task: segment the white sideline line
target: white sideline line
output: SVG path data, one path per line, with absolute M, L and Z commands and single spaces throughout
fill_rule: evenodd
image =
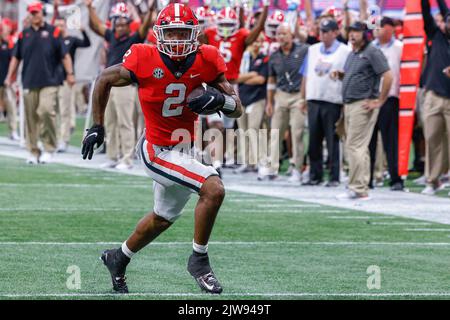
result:
M 450 232 L 450 229 L 448 228 L 405 228 L 404 231 L 416 231 L 433 232 Z
M 99 212 L 118 211 L 122 212 L 141 211 L 147 211 L 152 207 L 146 208 L 125 208 L 127 209 L 119 208 L 92 208 L 70 207 L 66 207 L 64 208 L 0 208 L 0 213 L 1 211 L 8 212 L 14 212 L 18 211 L 31 212 L 37 212 L 64 211 L 62 212 L 71 211 L 88 211 Z
M 322 205 L 316 204 L 288 204 L 284 205 L 278 204 L 272 204 L 268 203 L 268 204 L 261 205 L 257 205 L 257 207 L 262 208 L 274 207 L 279 208 L 281 207 L 286 208 L 309 208 L 322 207 Z M 288 201 L 287 199 L 286 201 Z
M 393 219 L 397 217 L 391 216 L 330 216 L 326 218 L 333 219 L 346 219 L 350 220 L 355 219 L 359 220 L 359 219 L 363 220 L 370 219 Z
M 234 293 L 223 293 L 219 296 L 240 297 L 238 296 L 255 297 L 320 297 L 322 296 L 337 297 L 415 297 L 419 296 L 424 297 L 429 297 L 433 296 L 446 297 L 450 296 L 450 292 L 402 292 L 372 293 L 357 292 L 349 293 L 325 293 L 303 292 L 281 293 L 277 292 L 271 293 L 254 293 L 246 292 L 240 293 L 236 292 Z M 165 297 L 209 297 L 209 295 L 202 293 L 167 293 L 145 292 L 139 292 L 135 293 L 130 293 L 122 295 L 119 295 L 115 293 L 58 293 L 36 294 L 30 294 L 26 293 L 22 294 L 16 294 L 0 293 L 0 297 L 10 298 L 53 297 L 116 297 L 120 298 L 131 297 L 144 297 L 148 296 Z
M 418 225 L 424 226 L 428 225 L 432 225 L 432 223 L 422 222 L 424 223 L 418 222 L 371 222 L 372 225 L 383 225 L 392 226 L 405 225 L 409 225 L 413 226 Z
M 151 211 L 152 207 L 150 206 L 145 208 L 128 208 L 124 209 L 120 208 L 99 208 L 77 207 L 53 208 L 0 208 L 0 212 L 67 212 L 77 211 L 88 212 L 139 212 L 144 211 L 146 212 Z M 307 207 L 290 207 L 280 206 L 280 209 L 268 209 L 263 211 L 255 209 L 242 209 L 237 212 L 244 213 L 305 213 L 310 214 L 311 212 L 296 211 L 296 209 L 303 208 L 309 208 Z M 313 213 L 338 213 L 342 211 L 336 211 L 318 210 Z M 236 213 L 236 210 L 228 209 L 221 209 L 220 212 L 223 213 Z M 194 208 L 185 208 L 182 213 L 190 212 L 194 211 Z
M 287 241 L 210 241 L 209 244 L 214 245 L 223 245 L 227 246 L 232 245 L 252 246 L 259 245 L 311 245 L 338 246 L 351 246 L 355 245 L 366 246 L 441 246 L 450 246 L 450 242 L 355 242 L 351 241 L 329 242 L 324 241 L 322 242 Z M 102 245 L 119 245 L 123 242 L 49 242 L 29 241 L 27 242 L 0 242 L 0 246 L 17 245 L 33 245 L 68 246 L 79 246 Z M 187 246 L 192 245 L 192 242 L 153 242 L 149 245 L 166 246 Z
M 247 198 L 243 199 L 237 198 L 233 198 L 231 197 L 227 199 L 227 196 L 225 199 L 225 202 L 250 202 L 248 203 L 257 202 L 266 202 L 268 201 L 267 199 L 263 197 L 259 198 Z M 289 202 L 289 200 L 283 199 L 270 199 L 269 201 L 272 202 Z M 281 204 L 278 206 L 282 207 L 286 207 L 286 205 L 281 205 Z
M 116 187 L 139 188 L 149 187 L 147 188 L 151 188 L 151 184 L 114 184 L 101 184 L 97 183 L 93 184 L 74 184 L 66 183 L 68 184 L 61 183 L 57 183 L 53 184 L 49 183 L 44 183 L 40 184 L 34 183 L 28 183 L 24 184 L 18 183 L 0 183 L 0 187 L 40 187 L 49 187 L 53 188 L 62 187 L 67 188 L 65 187 L 80 188 L 93 188 Z

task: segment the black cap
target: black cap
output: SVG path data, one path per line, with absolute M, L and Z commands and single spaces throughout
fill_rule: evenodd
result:
M 333 19 L 323 19 L 320 24 L 320 29 L 322 32 L 326 32 L 334 30 L 339 30 L 339 28 L 337 22 Z
M 367 30 L 367 29 L 366 25 L 362 22 L 358 21 L 355 21 L 348 27 L 349 31 L 359 31 L 363 32 Z
M 392 25 L 390 26 L 395 27 L 395 24 L 393 19 L 389 17 L 385 16 L 381 19 L 381 24 L 380 22 L 381 27 L 384 27 L 386 25 Z

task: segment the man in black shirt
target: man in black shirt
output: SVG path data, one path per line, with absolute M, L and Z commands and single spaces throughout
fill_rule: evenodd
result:
M 59 102 L 60 122 L 58 152 L 64 152 L 67 148 L 71 135 L 75 127 L 75 86 L 69 86 L 67 82 L 64 82 L 62 86 L 59 87 L 59 95 L 58 93 Z M 66 51 L 68 52 L 72 59 L 73 64 L 75 67 L 75 53 L 78 48 L 86 48 L 90 46 L 90 40 L 84 29 L 80 29 L 83 39 L 69 35 L 67 28 L 66 22 L 64 18 L 57 18 L 55 21 L 55 26 L 61 30 L 62 41 Z M 64 70 L 65 69 L 61 67 L 59 71 L 63 80 L 66 76 Z
M 66 74 L 66 80 L 70 85 L 74 85 L 74 78 L 72 62 L 70 56 L 63 46 L 59 29 L 46 23 L 43 14 L 43 4 L 37 1 L 30 4 L 27 9 L 31 16 L 31 26 L 23 30 L 15 46 L 5 83 L 6 86 L 10 86 L 13 78 L 17 71 L 20 61 L 23 60 L 22 77 L 22 83 L 24 90 L 24 94 L 26 129 L 27 148 L 30 154 L 26 162 L 31 164 L 51 162 L 53 154 L 57 147 L 56 126 L 57 102 L 58 87 L 63 82 L 58 72 L 59 65 L 63 63 Z M 37 144 L 39 137 L 42 142 L 45 150 L 42 154 Z
M 450 64 L 450 13 L 445 14 L 445 31 L 443 32 L 436 24 L 430 12 L 430 7 L 429 0 L 421 0 L 423 20 L 427 39 L 431 41 L 427 62 L 427 75 L 424 81 L 424 87 L 426 91 L 423 109 L 425 145 L 426 152 L 425 169 L 425 175 L 427 182 L 427 187 L 421 192 L 424 194 L 435 194 L 442 186 L 438 178 L 449 168 L 444 168 L 444 157 L 449 155 L 443 155 L 444 150 L 450 148 L 444 148 L 444 135 L 447 134 L 447 141 L 450 141 L 450 78 L 447 77 L 444 71 Z
M 127 86 L 125 87 L 116 87 L 112 88 L 105 117 L 105 127 L 107 146 L 107 154 L 109 161 L 102 166 L 106 167 L 115 168 L 121 170 L 132 168 L 135 142 L 135 132 L 133 116 L 136 111 L 135 106 L 136 104 L 137 90 L 135 86 Z M 131 46 L 133 44 L 144 42 L 151 24 L 151 19 L 156 1 L 149 1 L 149 5 L 150 9 L 145 16 L 139 28 L 138 32 L 132 33 L 130 29 L 131 18 L 125 3 L 118 2 L 113 8 L 110 17 L 112 24 L 112 29 L 107 29 L 97 15 L 92 4 L 93 0 L 84 0 L 89 12 L 89 24 L 91 29 L 97 34 L 105 39 L 108 44 L 106 68 L 121 63 L 124 56 Z

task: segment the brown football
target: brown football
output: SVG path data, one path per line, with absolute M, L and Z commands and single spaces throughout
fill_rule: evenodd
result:
M 190 94 L 187 96 L 186 101 L 188 103 L 195 99 L 200 97 L 206 93 L 206 86 L 202 85 L 200 85 L 192 90 Z M 207 115 L 216 113 L 216 111 L 212 111 L 204 110 L 206 111 L 202 112 L 203 115 Z

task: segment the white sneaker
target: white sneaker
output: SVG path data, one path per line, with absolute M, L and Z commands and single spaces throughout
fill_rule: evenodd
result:
M 132 168 L 134 166 L 123 163 L 120 163 L 114 167 L 116 168 L 114 169 L 121 170 L 128 170 Z
M 301 183 L 302 179 L 302 175 L 298 169 L 294 169 L 293 168 L 291 177 L 288 178 L 288 182 L 293 183 Z
M 26 163 L 29 164 L 34 164 L 32 165 L 38 164 L 38 157 L 36 155 L 30 154 L 29 155 L 27 159 L 26 158 Z
M 14 131 L 14 132 L 11 133 L 9 137 L 11 139 L 9 140 L 16 141 L 20 141 L 20 138 L 18 134 Z
M 442 184 L 441 184 L 437 187 L 432 186 L 434 185 L 428 184 L 427 184 L 425 188 L 421 191 L 421 194 L 428 195 L 435 195 L 438 191 L 443 190 L 445 186 Z
M 310 179 L 310 172 L 308 168 L 307 170 L 303 171 L 303 174 L 302 172 L 301 177 L 302 181 L 309 181 Z
M 118 164 L 118 162 L 113 160 L 110 160 L 100 165 L 100 168 L 115 168 Z
M 355 192 L 351 190 L 349 190 L 344 193 L 342 193 L 336 196 L 337 199 L 340 200 L 370 200 L 371 198 L 367 195 L 362 195 Z
M 245 173 L 254 172 L 257 170 L 253 167 L 248 165 L 242 165 L 238 168 L 233 170 L 233 173 L 237 174 L 241 174 Z
M 275 180 L 278 176 L 270 167 L 262 166 L 258 168 L 257 180 L 261 181 L 268 180 Z
M 63 153 L 67 151 L 68 145 L 66 142 L 60 142 L 58 146 L 57 151 L 59 153 Z
M 45 164 L 47 163 L 51 163 L 53 160 L 53 154 L 48 152 L 43 152 L 39 159 L 39 163 Z
M 290 163 L 288 168 L 286 172 L 286 176 L 291 176 L 293 171 L 295 168 L 295 164 L 291 163 Z
M 426 178 L 423 174 L 422 176 L 412 181 L 416 184 L 419 185 L 426 185 Z

